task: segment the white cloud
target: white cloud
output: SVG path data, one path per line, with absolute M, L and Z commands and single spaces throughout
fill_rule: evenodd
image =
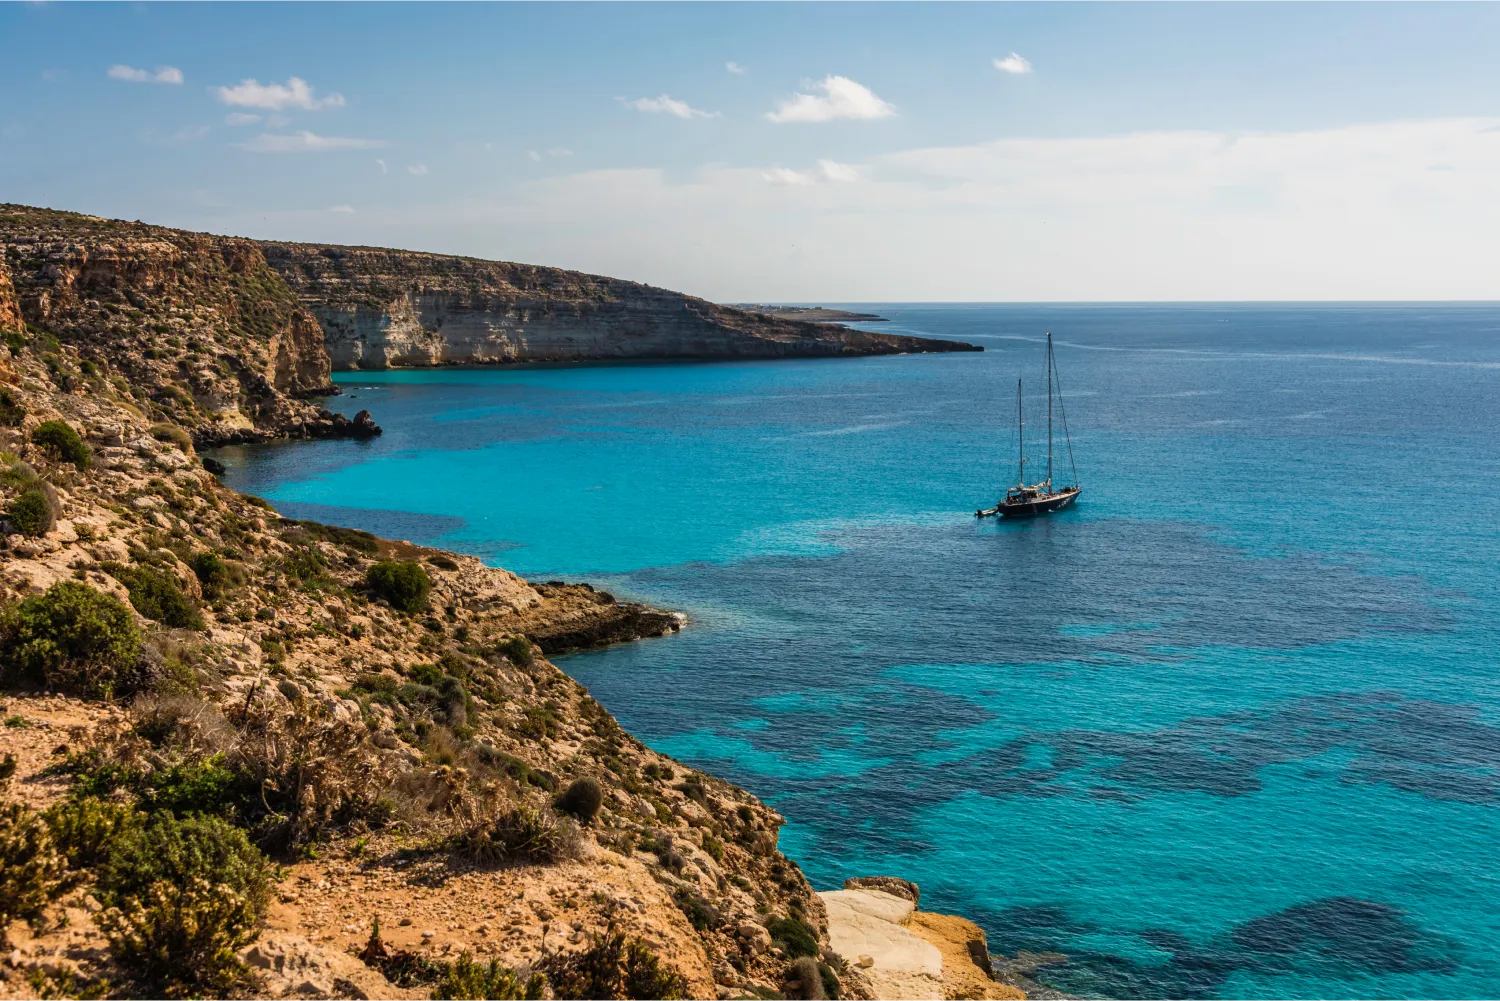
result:
M 259 122 L 262 116 L 258 114 L 250 113 L 233 112 L 225 115 L 225 123 L 232 126 L 240 126 L 252 124 Z
M 107 74 L 110 78 L 132 82 L 172 84 L 179 85 L 184 82 L 184 75 L 180 69 L 169 66 L 159 66 L 153 71 L 117 64 L 108 69 Z
M 540 162 L 543 158 L 542 153 L 536 150 L 526 150 L 526 156 L 534 162 Z
M 408 173 L 417 176 L 424 176 L 428 174 L 428 167 L 424 164 L 414 164 L 407 167 Z
M 778 167 L 769 169 L 762 174 L 764 179 L 774 184 L 793 186 L 803 186 L 826 182 L 845 183 L 860 180 L 859 170 L 855 167 L 828 159 L 820 159 L 815 167 L 804 171 L 799 171 Z
M 355 210 L 352 206 L 345 204 L 331 206 L 327 211 L 340 214 L 354 214 Z
M 305 130 L 290 134 L 264 133 L 237 145 L 251 152 L 272 153 L 299 152 L 320 152 L 355 149 L 379 148 L 385 145 L 385 141 L 358 138 L 321 136 Z
M 895 107 L 877 96 L 868 88 L 844 76 L 830 75 L 811 86 L 822 91 L 821 95 L 797 93 L 787 100 L 780 102 L 776 110 L 766 114 L 766 118 L 776 123 L 813 123 L 841 119 L 870 120 L 896 115 Z
M 292 108 L 310 111 L 344 106 L 345 100 L 341 94 L 333 93 L 321 98 L 315 97 L 313 88 L 300 78 L 293 76 L 285 84 L 271 83 L 263 85 L 254 79 L 246 79 L 231 87 L 222 86 L 213 88 L 220 101 L 230 105 L 276 111 Z
M 173 138 L 175 142 L 184 143 L 195 141 L 204 137 L 211 131 L 211 126 L 206 125 L 184 127 L 175 132 Z
M 745 75 L 748 69 L 734 61 L 725 62 L 725 68 L 728 73 L 735 75 Z
M 725 301 L 1002 301 L 1495 299 L 1494 261 L 1500 258 L 1500 120 L 1437 119 L 1282 132 L 1165 132 L 1062 138 L 1010 138 L 965 146 L 914 149 L 873 158 L 858 182 L 777 186 L 757 167 L 706 167 L 686 175 L 658 170 L 587 171 L 535 179 L 485 202 L 424 206 L 422 214 L 390 219 L 379 240 L 390 245 L 442 246 L 448 252 L 534 261 L 624 277 Z
M 993 66 L 1001 72 L 1014 75 L 1024 75 L 1033 73 L 1032 63 L 1017 53 L 1013 51 L 1006 57 L 993 59 Z
M 383 175 L 388 173 L 388 167 L 385 161 L 380 158 L 376 158 L 375 163 L 379 166 L 380 170 Z
M 560 147 L 554 147 L 547 150 L 547 155 L 554 157 L 570 157 L 574 155 L 571 149 Z
M 653 98 L 645 97 L 623 102 L 639 111 L 650 113 L 664 113 L 683 119 L 719 117 L 720 112 L 707 112 L 692 107 L 685 102 L 663 94 Z

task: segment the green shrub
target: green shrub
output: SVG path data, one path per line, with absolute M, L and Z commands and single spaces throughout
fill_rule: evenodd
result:
M 19 427 L 26 413 L 26 409 L 18 396 L 9 389 L 0 388 L 0 426 L 11 427 Z
M 558 809 L 578 819 L 582 824 L 587 825 L 594 819 L 603 803 L 604 794 L 600 783 L 592 777 L 583 777 L 573 782 L 557 799 L 556 804 Z
M 167 423 L 159 423 L 149 427 L 149 433 L 155 440 L 173 445 L 186 454 L 192 454 L 193 450 L 192 438 L 188 432 L 179 426 Z
M 92 869 L 106 858 L 118 839 L 137 832 L 146 819 L 133 808 L 91 796 L 56 803 L 43 814 L 54 845 L 66 858 L 69 868 L 76 870 Z
M 192 555 L 187 562 L 199 580 L 205 595 L 209 597 L 221 597 L 237 586 L 245 582 L 244 570 L 216 553 L 209 550 Z
M 689 986 L 685 978 L 674 969 L 664 964 L 641 938 L 626 939 L 625 934 L 612 929 L 589 949 L 578 953 L 556 953 L 542 962 L 538 967 L 546 976 L 556 998 L 606 998 L 675 1000 L 687 998 Z
M 106 564 L 103 569 L 127 587 L 132 606 L 142 615 L 172 627 L 200 630 L 204 627 L 202 617 L 191 598 L 183 592 L 175 575 L 171 571 L 146 565 L 126 566 Z
M 815 932 L 806 923 L 794 917 L 772 918 L 766 921 L 765 925 L 773 940 L 773 944 L 782 948 L 788 957 L 817 956 L 820 951 Z
M 144 677 L 137 665 L 142 640 L 129 610 L 116 599 L 78 581 L 63 581 L 52 586 L 44 594 L 33 596 L 0 614 L 0 679 L 9 684 L 35 684 L 83 695 L 125 695 L 139 687 Z
M 19 533 L 32 537 L 39 537 L 51 530 L 56 521 L 57 503 L 51 490 L 46 484 L 38 482 L 25 487 L 7 506 L 6 514 Z
M 529 1001 L 543 998 L 546 981 L 542 975 L 534 973 L 522 981 L 513 969 L 502 966 L 493 958 L 486 967 L 473 961 L 468 952 L 463 952 L 445 972 L 430 996 L 435 999 L 496 999 L 500 1001 Z
M 236 951 L 256 938 L 260 911 L 247 894 L 223 883 L 215 884 L 197 875 L 177 885 L 164 879 L 153 883 L 139 896 L 132 896 L 100 913 L 95 922 L 108 940 L 115 960 L 138 979 L 140 987 L 152 992 L 148 996 L 179 997 L 234 996 L 248 978 L 248 968 L 237 958 Z
M 514 664 L 524 667 L 531 665 L 535 659 L 535 652 L 531 642 L 524 636 L 513 636 L 496 644 L 496 649 Z
M 116 839 L 114 846 L 96 870 L 96 896 L 108 907 L 124 907 L 131 898 L 144 901 L 151 887 L 159 882 L 181 887 L 198 878 L 212 885 L 220 885 L 242 896 L 253 920 L 260 916 L 276 879 L 276 869 L 248 839 L 244 831 L 217 817 L 197 816 L 179 818 L 167 813 L 157 813 L 144 825 Z
M 367 585 L 375 596 L 386 600 L 392 607 L 409 613 L 419 611 L 425 606 L 431 587 L 431 581 L 426 571 L 420 564 L 412 562 L 384 561 L 371 566 L 367 574 Z
M 723 922 L 723 916 L 717 907 L 700 895 L 686 888 L 680 888 L 674 896 L 675 901 L 693 927 L 700 931 L 706 931 L 720 926 Z
M 709 855 L 716 862 L 722 863 L 724 856 L 724 845 L 722 841 L 712 835 L 705 832 L 702 838 L 702 847 L 705 853 Z
M 34 921 L 42 915 L 44 909 L 63 889 L 64 861 L 53 846 L 46 826 L 39 815 L 19 802 L 0 805 L 0 940 L 4 940 L 5 928 L 11 921 L 22 918 Z
M 149 806 L 170 811 L 179 816 L 202 814 L 221 816 L 228 818 L 242 816 L 259 792 L 257 784 L 242 772 L 226 766 L 224 754 L 217 754 L 205 760 L 184 761 L 151 776 L 145 798 Z
M 89 466 L 91 459 L 91 451 L 72 427 L 65 422 L 58 420 L 43 422 L 31 433 L 31 441 L 56 460 L 72 463 L 78 470 L 84 470 Z

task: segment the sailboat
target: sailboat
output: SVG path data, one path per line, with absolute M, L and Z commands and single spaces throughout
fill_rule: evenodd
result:
M 975 511 L 976 517 L 997 516 L 1015 518 L 1033 517 L 1058 511 L 1072 504 L 1082 492 L 1076 471 L 1053 351 L 1052 337 L 1049 331 L 1047 337 L 1048 448 L 1046 478 L 1030 485 L 1025 482 L 1028 460 L 1025 453 L 1024 426 L 1022 411 L 1022 381 L 1017 379 L 1017 413 L 1019 460 L 1018 478 L 993 508 Z M 1053 469 L 1053 414 L 1054 386 L 1065 437 L 1071 475 L 1071 485 L 1055 485 Z

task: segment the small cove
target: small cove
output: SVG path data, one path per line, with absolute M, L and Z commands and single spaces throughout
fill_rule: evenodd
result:
M 1500 416 L 1500 308 L 1424 306 L 852 306 L 892 318 L 872 329 L 972 340 L 986 353 L 816 361 L 341 373 L 341 410 L 371 409 L 387 432 L 381 439 L 223 450 L 231 486 L 265 496 L 284 512 L 475 554 L 529 577 L 579 579 L 691 615 L 681 636 L 573 656 L 562 662 L 643 741 L 754 790 L 788 817 L 782 845 L 820 888 L 875 872 L 917 879 L 927 907 L 969 915 L 987 928 L 995 951 L 1058 950 L 1072 957 L 1040 979 L 1085 996 L 1486 996 L 1500 980 L 1500 689 L 1495 678 L 1500 467 L 1492 441 Z M 970 514 L 1014 474 L 1013 381 L 1042 385 L 1040 334 L 1054 332 L 1085 495 L 1077 509 L 1037 523 L 977 523 Z

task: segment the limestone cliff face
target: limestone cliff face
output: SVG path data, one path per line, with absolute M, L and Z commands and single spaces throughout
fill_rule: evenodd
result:
M 9 277 L 0 290 L 0 328 L 4 328 L 8 301 L 41 343 L 75 347 L 82 369 L 70 371 L 63 355 L 54 352 L 56 375 L 64 389 L 76 390 L 83 378 L 102 378 L 152 416 L 189 426 L 200 442 L 285 436 L 317 436 L 332 419 L 299 398 L 334 392 L 321 327 L 268 265 L 255 241 L 185 232 L 166 228 L 12 205 L 0 205 L 0 253 Z
M 648 358 L 759 358 L 814 357 L 979 349 L 963 343 L 857 331 L 747 312 L 659 288 L 553 268 L 372 248 L 266 243 L 266 258 L 321 324 L 334 368 L 353 368 Z
M 19 305 L 9 273 L 2 258 L 0 261 L 0 332 L 23 329 L 23 322 Z

